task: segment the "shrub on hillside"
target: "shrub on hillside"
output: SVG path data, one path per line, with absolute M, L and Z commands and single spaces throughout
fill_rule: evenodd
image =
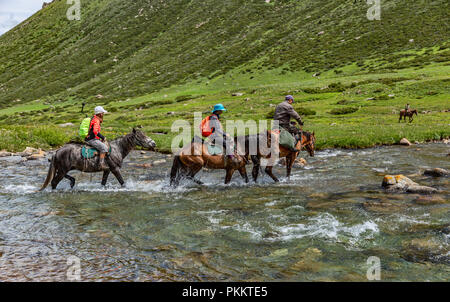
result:
M 335 115 L 341 115 L 350 114 L 355 112 L 359 110 L 357 107 L 346 107 L 342 108 L 336 108 L 330 111 L 330 114 Z

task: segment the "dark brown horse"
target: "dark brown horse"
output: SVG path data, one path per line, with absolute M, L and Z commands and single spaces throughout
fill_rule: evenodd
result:
M 258 143 L 266 138 L 260 134 L 257 135 L 251 135 L 245 136 L 245 151 L 248 155 L 250 152 L 249 146 L 257 141 L 257 147 L 258 145 L 257 154 L 255 155 L 249 155 L 253 163 L 253 168 L 252 173 L 253 179 L 256 183 L 258 177 L 262 158 L 267 158 L 267 156 L 263 156 L 261 151 L 258 147 L 265 145 L 265 143 L 262 144 Z M 315 149 L 315 142 L 316 138 L 314 133 L 302 131 L 299 128 L 297 134 L 295 134 L 296 144 L 296 148 L 300 150 L 304 148 L 306 149 L 311 157 L 314 157 Z M 287 177 L 289 178 L 291 174 L 293 164 L 294 164 L 299 152 L 294 152 L 280 145 L 279 146 L 279 158 L 285 157 L 286 159 Z M 265 171 L 275 182 L 279 182 L 279 180 L 273 173 L 273 167 L 275 163 L 268 162 Z M 270 147 L 270 142 L 268 143 L 269 147 Z
M 414 114 L 417 116 L 418 116 L 418 111 L 415 109 L 407 111 L 404 109 L 400 111 L 400 115 L 399 122 L 401 122 L 403 118 L 406 123 L 406 117 L 409 117 L 409 122 L 412 123 Z
M 195 179 L 195 175 L 205 167 L 211 169 L 222 169 L 226 170 L 225 184 L 229 184 L 234 173 L 237 170 L 244 179 L 247 184 L 249 181 L 246 170 L 247 159 L 243 156 L 235 155 L 237 161 L 234 161 L 224 155 L 213 155 L 209 154 L 207 146 L 201 139 L 197 140 L 194 139 L 192 143 L 181 150 L 177 156 L 175 156 L 171 171 L 170 182 L 171 186 L 178 186 L 182 177 L 193 181 L 198 184 L 203 184 L 200 180 Z
M 57 186 L 63 178 L 70 179 L 72 189 L 75 185 L 75 179 L 67 173 L 73 170 L 77 170 L 90 173 L 103 172 L 102 186 L 105 186 L 110 172 L 112 172 L 123 187 L 124 181 L 121 175 L 120 170 L 123 161 L 128 154 L 137 146 L 147 149 L 152 150 L 156 147 L 156 143 L 139 130 L 133 129 L 132 133 L 115 140 L 110 143 L 111 151 L 106 159 L 109 169 L 103 170 L 98 170 L 97 165 L 98 158 L 94 157 L 90 159 L 83 158 L 82 151 L 83 144 L 70 143 L 65 145 L 57 151 L 51 160 L 51 162 L 47 177 L 40 191 L 44 190 L 51 182 L 52 189 L 56 189 Z

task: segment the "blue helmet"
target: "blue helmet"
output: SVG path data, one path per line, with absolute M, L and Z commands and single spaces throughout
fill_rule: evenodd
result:
M 227 111 L 223 105 L 221 104 L 217 104 L 216 106 L 215 104 L 213 111 L 212 109 L 212 113 L 216 112 L 217 111 Z
M 287 95 L 285 98 L 286 101 L 290 100 L 294 101 L 294 97 L 291 95 Z

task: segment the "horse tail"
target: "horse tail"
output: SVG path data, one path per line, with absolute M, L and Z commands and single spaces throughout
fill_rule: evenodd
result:
M 45 181 L 43 185 L 39 191 L 39 192 L 44 190 L 49 184 L 53 179 L 55 175 L 56 169 L 55 167 L 56 155 L 52 157 L 50 164 L 49 170 Z
M 183 165 L 183 164 L 180 159 L 180 156 L 175 156 L 172 167 L 171 172 L 171 177 L 170 182 L 171 186 L 176 184 L 177 181 L 176 181 L 179 174 L 179 171 Z

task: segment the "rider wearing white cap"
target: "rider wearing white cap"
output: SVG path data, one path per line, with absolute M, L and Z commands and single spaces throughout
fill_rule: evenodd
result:
M 100 154 L 98 164 L 98 168 L 103 170 L 108 168 L 105 162 L 105 156 L 109 151 L 107 145 L 105 144 L 106 138 L 100 133 L 101 129 L 101 125 L 103 121 L 103 117 L 105 113 L 108 113 L 103 107 L 99 106 L 94 109 L 95 114 L 91 120 L 89 128 L 89 133 L 85 140 L 91 146 L 98 150 Z

